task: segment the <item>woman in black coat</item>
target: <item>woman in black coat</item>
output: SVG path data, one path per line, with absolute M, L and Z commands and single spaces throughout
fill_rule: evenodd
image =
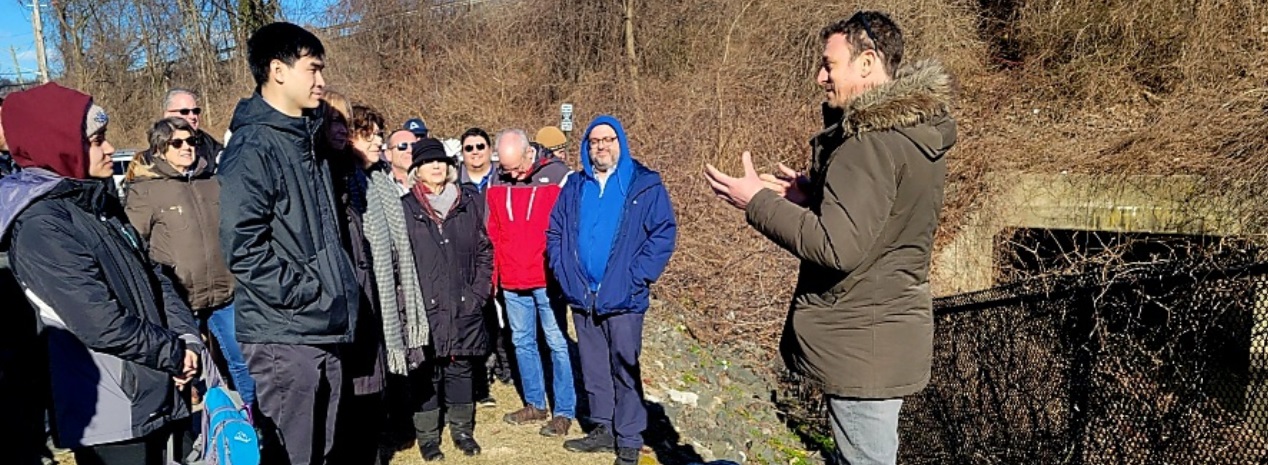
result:
M 483 309 L 492 292 L 492 247 L 484 223 L 484 206 L 475 188 L 458 186 L 456 160 L 446 155 L 442 144 L 434 139 L 424 139 L 414 144 L 410 178 L 414 183 L 409 195 L 403 197 L 406 225 L 425 305 L 431 340 L 426 361 L 411 377 L 420 381 L 415 388 L 422 406 L 414 420 L 420 451 L 425 461 L 443 459 L 440 449 L 441 413 L 441 397 L 447 410 L 452 436 L 456 447 L 468 456 L 480 454 L 480 447 L 473 437 L 475 420 L 473 375 L 475 366 L 488 352 L 488 337 Z

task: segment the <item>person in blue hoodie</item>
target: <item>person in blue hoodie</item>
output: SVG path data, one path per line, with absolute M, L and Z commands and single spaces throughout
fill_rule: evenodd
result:
M 643 442 L 642 434 L 647 425 L 647 413 L 643 405 L 639 358 L 641 351 L 644 316 L 650 305 L 650 287 L 663 273 L 675 248 L 677 228 L 674 210 L 660 175 L 632 158 L 626 134 L 617 118 L 601 115 L 589 125 L 581 144 L 583 170 L 570 175 L 552 212 L 547 237 L 547 252 L 550 268 L 574 314 L 582 372 L 590 408 L 590 421 L 596 426 L 583 438 L 565 441 L 564 448 L 576 452 L 616 452 L 616 465 L 636 465 Z

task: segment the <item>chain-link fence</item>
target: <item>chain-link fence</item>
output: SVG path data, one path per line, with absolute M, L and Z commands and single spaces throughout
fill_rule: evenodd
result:
M 923 392 L 906 399 L 901 426 L 901 464 L 1012 464 L 1016 463 L 1115 464 L 1268 464 L 1268 266 L 1243 253 L 1238 260 L 1170 260 L 1096 267 L 1079 272 L 1028 278 L 984 291 L 935 300 L 936 329 L 931 383 Z M 800 387 L 800 404 L 789 409 L 791 416 L 805 415 L 806 431 L 828 431 L 817 394 Z
M 903 463 L 929 463 L 1256 464 L 1268 462 L 1268 379 L 1263 375 L 1268 359 L 1268 264 L 1203 269 L 1171 264 L 1019 282 L 1013 285 L 938 300 L 933 375 L 929 388 L 908 400 L 903 427 Z

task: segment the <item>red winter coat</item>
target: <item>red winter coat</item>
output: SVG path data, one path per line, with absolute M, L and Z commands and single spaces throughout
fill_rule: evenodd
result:
M 547 286 L 546 235 L 552 210 L 563 184 L 571 170 L 560 159 L 542 158 L 536 161 L 530 176 L 521 181 L 504 174 L 496 178 L 485 194 L 488 204 L 488 232 L 494 248 L 494 285 L 507 290 L 529 290 L 543 288 Z

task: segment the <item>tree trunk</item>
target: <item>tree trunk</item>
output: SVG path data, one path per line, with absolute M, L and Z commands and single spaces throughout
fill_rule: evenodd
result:
M 52 0 L 52 4 L 56 19 L 59 38 L 58 48 L 63 58 L 64 74 L 68 81 L 77 88 L 83 88 L 84 82 L 84 55 L 83 40 L 81 34 L 81 21 L 75 19 L 72 13 L 74 0 Z
M 627 57 L 627 72 L 630 78 L 635 99 L 634 105 L 636 117 L 641 121 L 642 117 L 641 103 L 642 99 L 639 71 L 639 63 L 636 45 L 634 26 L 635 0 L 624 0 L 624 32 L 625 46 Z

